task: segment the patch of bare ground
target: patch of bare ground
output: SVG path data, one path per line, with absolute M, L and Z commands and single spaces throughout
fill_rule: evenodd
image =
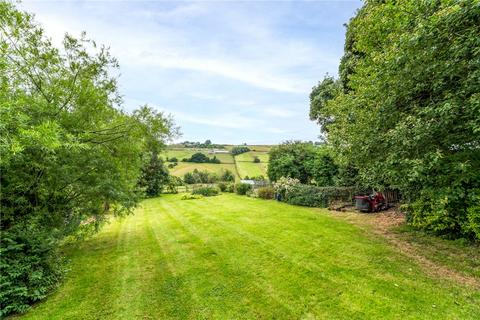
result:
M 452 250 L 440 247 L 436 253 L 437 248 L 428 242 L 424 243 L 420 241 L 412 241 L 414 235 L 408 236 L 402 236 L 402 234 L 394 231 L 397 227 L 405 225 L 405 215 L 394 209 L 377 213 L 368 213 L 370 214 L 359 213 L 350 208 L 344 208 L 341 212 L 335 211 L 331 211 L 333 215 L 346 220 L 372 232 L 382 237 L 399 252 L 411 259 L 417 262 L 426 273 L 433 277 L 448 279 L 457 283 L 477 289 L 480 289 L 480 278 L 473 274 L 467 274 L 438 261 L 438 259 L 431 259 L 436 255 L 451 255 L 450 259 L 458 259 L 458 261 L 464 261 L 464 259 L 479 259 L 473 268 L 475 269 L 480 268 L 480 251 L 472 257 L 469 252 L 462 252 L 458 249 Z

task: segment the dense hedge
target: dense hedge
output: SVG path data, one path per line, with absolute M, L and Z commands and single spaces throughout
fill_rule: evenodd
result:
M 352 201 L 354 195 L 367 193 L 368 190 L 364 190 L 356 187 L 319 187 L 311 185 L 297 184 L 289 188 L 287 192 L 281 196 L 282 200 L 290 204 L 313 207 L 328 207 L 332 202 L 337 201 L 347 202 Z
M 203 187 L 200 187 L 193 189 L 192 194 L 197 195 L 202 195 L 206 197 L 210 196 L 214 196 L 219 194 L 219 189 L 215 187 L 205 186 L 201 186 Z
M 56 240 L 44 230 L 33 225 L 27 226 L 17 226 L 6 233 L 2 233 L 2 245 L 0 251 L 1 258 L 0 261 L 0 299 L 1 303 L 0 312 L 0 319 L 11 313 L 25 312 L 31 304 L 44 298 L 57 285 L 63 274 L 62 262 L 56 248 L 57 244 Z

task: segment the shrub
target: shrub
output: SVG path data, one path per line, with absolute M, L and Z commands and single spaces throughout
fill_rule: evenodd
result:
M 258 156 L 255 156 L 253 162 L 256 163 L 260 163 L 261 162 Z
M 186 194 L 182 196 L 181 200 L 190 200 L 199 199 L 203 198 L 203 196 L 198 194 Z
M 316 207 L 328 207 L 336 201 L 351 201 L 354 195 L 358 193 L 363 193 L 362 190 L 354 187 L 319 187 L 311 185 L 299 184 L 289 185 L 285 190 L 283 194 L 282 200 L 290 204 L 303 206 Z
M 219 183 L 218 184 L 218 188 L 219 188 L 221 192 L 225 192 L 227 188 L 227 184 L 225 182 L 221 182 Z
M 214 187 L 202 186 L 204 187 L 199 187 L 194 189 L 192 192 L 192 194 L 197 195 L 201 195 L 207 197 L 211 196 L 215 196 L 219 194 L 219 190 L 215 187 Z
M 273 199 L 274 197 L 274 191 L 273 187 L 269 186 L 265 187 L 263 187 L 258 189 L 257 192 L 259 198 L 266 199 Z
M 235 184 L 235 193 L 239 195 L 246 195 L 248 191 L 252 189 L 252 186 L 248 184 L 242 183 L 239 183 Z
M 175 163 L 179 161 L 178 160 L 176 157 L 171 157 L 173 158 L 167 159 L 167 161 Z
M 479 203 L 480 197 L 480 189 L 475 189 L 469 195 L 459 192 L 453 193 L 450 188 L 439 189 L 429 189 L 429 191 L 423 190 L 417 199 L 407 206 L 404 206 L 407 212 L 408 221 L 414 226 L 439 235 L 451 238 L 463 238 L 478 239 L 480 235 L 480 207 Z
M 225 192 L 234 193 L 235 191 L 235 185 L 232 183 L 228 184 L 227 184 Z
M 0 319 L 11 313 L 22 313 L 29 309 L 29 305 L 46 297 L 47 293 L 55 287 L 63 274 L 62 262 L 56 253 L 57 242 L 46 232 L 41 230 L 33 225 L 25 227 L 17 226 L 7 231 L 2 231 L 2 239 L 0 247 L 1 258 L 0 265 L 0 285 L 1 289 L 0 298 Z
M 222 174 L 220 178 L 223 181 L 231 181 L 231 182 L 235 181 L 235 177 L 231 170 L 225 170 Z

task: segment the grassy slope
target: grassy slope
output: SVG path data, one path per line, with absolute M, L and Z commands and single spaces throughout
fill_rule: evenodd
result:
M 246 176 L 252 177 L 261 175 L 267 178 L 268 154 L 267 152 L 250 151 L 250 152 L 243 153 L 235 156 L 236 166 L 239 176 L 243 178 Z M 255 163 L 253 162 L 255 155 L 259 158 L 261 162 L 259 163 Z
M 26 315 L 25 319 L 219 319 L 297 319 L 301 318 L 344 319 L 360 318 L 367 319 L 475 319 L 480 313 L 480 292 L 425 275 L 419 266 L 397 252 L 382 239 L 365 229 L 360 228 L 321 210 L 296 207 L 272 201 L 253 199 L 228 194 L 206 199 L 181 201 L 181 195 L 171 195 L 145 201 L 136 215 L 115 221 L 93 238 L 71 249 L 72 269 L 65 284 L 45 302 Z

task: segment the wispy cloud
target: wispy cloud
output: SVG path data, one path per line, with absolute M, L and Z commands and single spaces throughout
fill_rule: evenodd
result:
M 56 43 L 60 43 L 65 31 L 77 35 L 85 29 L 88 36 L 110 47 L 113 55 L 119 59 L 122 74 L 120 83 L 127 109 L 132 109 L 134 105 L 146 103 L 164 106 L 165 111 L 173 114 L 186 136 L 215 139 L 215 128 L 230 129 L 220 137 L 239 141 L 276 142 L 289 138 L 314 139 L 319 129 L 308 120 L 308 94 L 314 84 L 326 73 L 335 74 L 343 48 L 343 25 L 361 3 L 357 1 L 347 2 L 162 2 L 88 2 L 84 1 L 54 2 L 31 2 L 27 0 L 21 6 L 35 13 L 39 21 Z

